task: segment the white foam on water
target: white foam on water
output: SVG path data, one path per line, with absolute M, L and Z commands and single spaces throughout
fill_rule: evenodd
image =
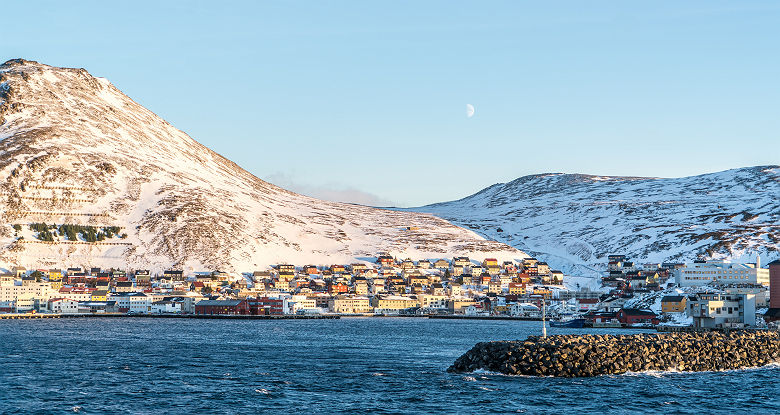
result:
M 729 369 L 709 371 L 682 371 L 673 369 L 665 370 L 652 370 L 635 372 L 631 371 L 616 375 L 605 375 L 608 376 L 647 376 L 661 378 L 669 375 L 682 374 L 707 373 L 724 373 L 735 372 L 750 371 L 772 369 L 780 368 L 780 362 L 775 362 L 762 366 L 749 367 L 734 369 Z

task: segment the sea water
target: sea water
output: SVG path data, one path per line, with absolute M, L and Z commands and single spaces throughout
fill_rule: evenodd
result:
M 0 414 L 96 413 L 172 414 L 296 413 L 303 414 L 353 413 L 358 414 L 526 413 L 586 414 L 615 413 L 725 413 L 780 414 L 780 368 L 776 365 L 755 369 L 708 373 L 679 373 L 657 372 L 575 379 L 516 377 L 491 373 L 447 374 L 449 364 L 479 341 L 518 339 L 542 333 L 539 321 L 432 320 L 424 318 L 344 318 L 337 320 L 214 320 L 123 318 L 90 318 L 84 319 L 0 320 Z M 591 333 L 632 333 L 628 330 L 547 329 L 550 334 Z

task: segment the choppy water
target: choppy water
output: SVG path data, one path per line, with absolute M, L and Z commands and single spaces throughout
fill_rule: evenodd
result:
M 140 413 L 159 414 L 198 413 L 221 414 L 246 413 L 380 413 L 384 414 L 431 413 L 725 413 L 780 414 L 780 366 L 718 373 L 652 373 L 577 379 L 512 377 L 488 373 L 450 374 L 444 372 L 454 359 L 480 341 L 500 339 L 520 339 L 540 332 L 539 323 L 515 321 L 476 321 L 387 318 L 348 318 L 333 320 L 238 321 L 128 318 L 122 319 L 0 320 L 0 413 Z M 551 333 L 572 333 L 578 330 L 551 329 Z

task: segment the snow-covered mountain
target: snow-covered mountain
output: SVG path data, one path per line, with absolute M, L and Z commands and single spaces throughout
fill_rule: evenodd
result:
M 660 262 L 710 258 L 754 261 L 759 253 L 766 259 L 780 257 L 780 166 L 760 166 L 675 179 L 628 177 L 609 177 L 574 174 L 542 174 L 523 177 L 508 183 L 494 185 L 464 199 L 411 209 L 433 214 L 474 230 L 485 237 L 512 245 L 571 273 L 590 274 L 606 267 L 606 256 L 610 254 L 626 254 L 637 261 Z
M 160 269 L 171 267 L 200 270 L 248 271 L 274 263 L 342 263 L 386 252 L 400 257 L 435 258 L 464 254 L 475 257 L 522 258 L 525 254 L 427 214 L 385 210 L 349 204 L 327 202 L 295 194 L 261 180 L 197 142 L 123 94 L 107 80 L 93 77 L 83 69 L 58 68 L 23 60 L 11 60 L 0 66 L 0 266 L 110 266 Z M 32 223 L 46 223 L 47 227 L 29 230 Z

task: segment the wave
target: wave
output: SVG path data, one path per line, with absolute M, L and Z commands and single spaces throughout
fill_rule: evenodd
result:
M 645 376 L 658 378 L 671 375 L 702 373 L 720 373 L 737 372 L 752 371 L 772 369 L 780 369 L 780 361 L 761 366 L 750 367 L 734 369 L 729 369 L 710 371 L 682 371 L 674 369 L 660 370 L 634 371 L 629 371 L 619 374 L 609 374 L 594 376 L 597 377 L 628 377 Z M 526 378 L 557 378 L 554 376 L 539 376 L 516 374 L 506 374 L 482 369 L 478 369 L 470 373 L 477 375 L 483 375 Z M 477 381 L 476 377 L 470 376 L 462 376 L 465 381 Z M 584 379 L 588 377 L 575 377 L 569 379 Z M 480 376 L 480 379 L 487 379 L 483 376 Z
M 612 375 L 604 375 L 607 376 L 639 376 L 662 377 L 672 375 L 702 373 L 720 373 L 739 372 L 763 370 L 780 368 L 780 362 L 774 362 L 761 366 L 749 367 L 734 369 L 730 369 L 707 371 L 682 371 L 674 369 L 662 370 L 652 370 L 633 372 L 635 371 L 629 371 L 622 374 Z

